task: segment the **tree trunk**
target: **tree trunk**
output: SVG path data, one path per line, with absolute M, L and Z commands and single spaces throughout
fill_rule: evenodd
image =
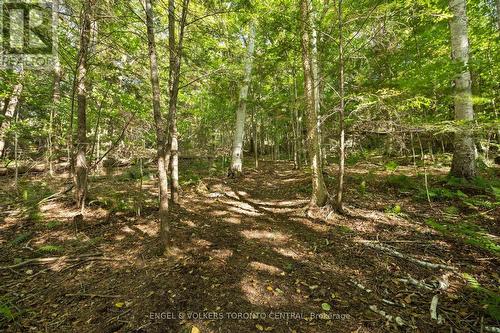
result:
M 321 113 L 320 102 L 321 104 L 320 80 L 319 75 L 320 77 L 318 54 L 317 38 L 316 21 L 316 12 L 314 11 L 313 4 L 312 0 L 308 6 L 309 12 L 309 17 L 311 37 L 311 68 L 313 84 L 314 88 L 315 110 L 317 118 L 317 127 L 319 141 L 320 151 L 320 163 L 323 168 L 323 155 L 321 149 L 323 142 L 323 136 L 321 128 Z
M 189 2 L 189 0 L 184 0 L 181 16 L 178 41 L 175 40 L 175 0 L 169 0 L 169 21 L 168 25 L 169 33 L 169 56 L 170 60 L 169 77 L 169 138 L 167 160 L 170 164 L 171 192 L 171 198 L 173 203 L 178 203 L 180 185 L 179 187 L 178 164 L 178 142 L 177 119 L 177 106 L 179 89 L 182 46 Z
M 15 114 L 23 88 L 22 77 L 22 73 L 18 83 L 14 86 L 12 94 L 9 99 L 5 106 L 5 111 L 4 118 L 0 126 L 0 158 L 3 158 L 4 150 L 5 150 L 6 136 L 8 130 L 10 126 L 11 121 Z
M 238 176 L 242 173 L 243 153 L 243 148 L 244 132 L 246 113 L 246 105 L 251 78 L 255 44 L 255 29 L 254 22 L 250 22 L 250 30 L 248 38 L 247 51 L 247 56 L 245 62 L 244 80 L 240 91 L 238 108 L 236 114 L 236 125 L 233 140 L 231 165 L 229 171 L 229 176 L 234 177 Z
M 59 62 L 56 58 L 56 62 L 54 68 L 54 77 L 53 94 L 52 101 L 53 99 L 53 104 L 50 110 L 49 129 L 47 140 L 48 147 L 47 156 L 47 161 L 49 173 L 50 176 L 53 176 L 53 160 L 54 128 L 54 121 L 61 97 L 60 82 L 61 84 L 61 67 Z
M 500 32 L 500 0 L 496 0 L 497 17 L 497 27 Z
M 255 167 L 257 170 L 258 166 L 258 153 L 259 155 L 258 148 L 258 144 L 257 129 L 257 125 L 256 112 L 255 107 L 252 114 L 252 128 L 253 136 L 252 140 L 254 157 Z
M 19 158 L 18 139 L 18 130 L 16 127 L 14 142 L 14 153 L 15 167 L 15 171 L 14 182 L 16 189 L 18 185 L 19 167 Z M 19 109 L 16 113 L 15 121 L 17 125 L 19 119 Z
M 163 123 L 161 112 L 161 97 L 155 40 L 153 12 L 151 0 L 145 0 L 146 21 L 148 44 L 148 49 L 150 64 L 150 75 L 152 90 L 153 114 L 155 123 L 157 150 L 157 164 L 159 183 L 159 206 L 160 228 L 160 236 L 163 244 L 166 248 L 168 245 L 169 230 L 168 217 L 168 180 L 165 156 L 166 140 L 165 136 L 166 132 Z
M 83 7 L 80 41 L 78 57 L 77 80 L 77 150 L 75 167 L 76 179 L 76 200 L 77 206 L 83 210 L 87 193 L 88 185 L 88 167 L 86 158 L 87 146 L 88 145 L 86 132 L 87 128 L 86 114 L 87 108 L 87 83 L 88 57 L 90 42 L 91 31 L 92 13 L 94 4 L 94 0 L 85 0 Z
M 341 213 L 343 212 L 343 196 L 344 184 L 345 162 L 345 139 L 344 116 L 344 66 L 343 33 L 342 6 L 342 0 L 339 0 L 338 7 L 339 43 L 339 95 L 340 99 L 339 114 L 339 160 L 338 179 L 336 201 L 336 210 Z
M 315 103 L 314 81 L 313 79 L 311 53 L 311 34 L 309 28 L 309 7 L 308 0 L 301 0 L 300 6 L 301 14 L 301 35 L 302 57 L 304 76 L 304 87 L 307 115 L 307 137 L 312 178 L 312 188 L 311 205 L 324 206 L 328 200 L 328 195 L 324 181 L 322 171 L 320 145 L 318 131 L 318 124 Z
M 468 67 L 469 57 L 469 46 L 467 28 L 466 0 L 449 0 L 449 6 L 453 16 L 450 23 L 451 38 L 452 58 L 460 67 L 460 73 L 457 74 L 454 81 L 454 86 L 455 120 L 460 121 L 471 122 L 474 117 L 471 89 L 471 75 Z M 460 129 L 455 133 L 454 148 L 454 152 L 451 170 L 451 175 L 462 178 L 473 178 L 475 175 L 475 150 L 474 141 L 470 132 L 466 129 Z

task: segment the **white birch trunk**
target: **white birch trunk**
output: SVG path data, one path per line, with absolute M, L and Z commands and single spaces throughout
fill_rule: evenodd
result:
M 255 27 L 253 21 L 250 25 L 250 31 L 248 39 L 247 52 L 247 57 L 245 61 L 245 69 L 243 85 L 240 90 L 239 99 L 239 103 L 236 116 L 236 124 L 232 149 L 232 158 L 229 173 L 230 176 L 237 176 L 242 173 L 242 169 L 244 132 L 246 113 L 246 105 L 251 78 L 255 44 Z
M 15 112 L 18 105 L 19 99 L 23 89 L 23 85 L 21 81 L 15 85 L 5 110 L 4 119 L 0 126 L 0 158 L 3 157 L 4 150 L 5 146 L 6 135 L 13 117 L 14 117 Z
M 467 27 L 466 0 L 449 0 L 449 6 L 453 17 L 450 23 L 451 38 L 452 58 L 461 69 L 454 79 L 454 90 L 455 120 L 468 122 L 472 121 L 474 117 L 471 87 L 471 75 L 468 67 L 469 59 L 469 45 Z M 452 160 L 451 174 L 456 177 L 471 178 L 475 177 L 475 159 L 476 155 L 474 142 L 470 133 L 466 130 L 461 129 L 455 134 L 453 162 Z

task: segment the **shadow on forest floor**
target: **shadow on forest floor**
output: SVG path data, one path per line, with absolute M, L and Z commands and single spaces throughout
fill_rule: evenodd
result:
M 181 205 L 172 209 L 171 247 L 168 255 L 159 256 L 155 207 L 156 190 L 153 181 L 146 181 L 141 193 L 136 181 L 103 177 L 93 180 L 91 191 L 94 195 L 83 223 L 76 225 L 72 218 L 76 213 L 68 198 L 48 202 L 31 214 L 24 208 L 33 206 L 29 198 L 20 203 L 11 194 L 0 215 L 1 266 L 9 266 L 30 258 L 62 258 L 58 260 L 0 269 L 0 311 L 3 315 L 0 328 L 9 332 L 43 331 L 50 332 L 192 332 L 193 325 L 203 332 L 296 332 L 481 331 L 483 326 L 499 326 L 493 318 L 498 310 L 498 294 L 492 292 L 498 285 L 498 251 L 489 252 L 477 244 L 469 244 L 455 234 L 441 230 L 428 220 L 442 226 L 447 221 L 461 221 L 472 215 L 495 247 L 497 243 L 499 208 L 478 212 L 450 212 L 450 200 L 432 204 L 414 200 L 415 189 L 387 183 L 388 175 L 353 172 L 348 177 L 347 206 L 350 214 L 343 216 L 330 214 L 327 219 L 311 218 L 306 212 L 310 187 L 307 175 L 300 171 L 293 171 L 289 163 L 262 163 L 260 170 L 251 170 L 238 180 L 207 176 L 195 186 L 186 187 Z M 440 320 L 431 320 L 429 309 L 434 295 L 438 295 L 437 313 Z M 456 267 L 456 271 L 417 264 L 416 260 Z M 41 186 L 45 180 L 31 180 Z M 419 286 L 407 282 L 423 281 Z M 326 177 L 333 187 L 334 178 Z M 404 255 L 394 255 L 394 250 Z

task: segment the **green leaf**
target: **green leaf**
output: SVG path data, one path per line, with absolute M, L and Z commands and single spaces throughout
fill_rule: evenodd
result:
M 321 306 L 324 311 L 330 311 L 331 309 L 331 308 L 330 304 L 326 303 L 322 303 L 322 305 Z

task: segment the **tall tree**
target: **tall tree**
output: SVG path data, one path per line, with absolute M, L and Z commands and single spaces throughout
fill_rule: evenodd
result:
M 175 0 L 169 0 L 168 15 L 169 47 L 169 113 L 168 117 L 169 125 L 168 160 L 166 161 L 170 163 L 170 169 L 169 167 L 171 181 L 170 185 L 171 191 L 171 198 L 173 203 L 178 203 L 180 185 L 179 187 L 178 144 L 177 115 L 177 108 L 179 91 L 180 75 L 182 56 L 184 35 L 189 4 L 189 0 L 183 0 L 181 13 L 181 17 L 179 25 L 179 34 L 176 41 L 175 6 Z
M 471 88 L 471 76 L 469 68 L 469 45 L 467 25 L 466 0 L 449 0 L 449 6 L 453 16 L 450 23 L 451 38 L 452 58 L 457 65 L 459 71 L 454 80 L 454 90 L 455 120 L 459 121 L 472 122 L 474 115 Z M 454 147 L 454 151 L 451 170 L 451 175 L 462 178 L 473 178 L 475 175 L 475 164 L 476 152 L 473 138 L 470 132 L 466 130 L 460 129 L 455 134 Z M 465 124 L 466 128 L 469 125 Z
M 16 110 L 18 106 L 20 97 L 23 90 L 23 74 L 21 73 L 18 83 L 15 85 L 11 94 L 7 101 L 5 103 L 4 107 L 5 109 L 4 118 L 0 125 L 0 158 L 3 157 L 6 141 L 6 135 L 14 116 Z
M 344 184 L 345 162 L 345 134 L 344 113 L 345 109 L 344 92 L 344 51 L 343 28 L 342 0 L 339 0 L 338 5 L 338 22 L 339 36 L 338 40 L 339 58 L 339 96 L 340 100 L 339 111 L 339 160 L 338 179 L 336 199 L 336 208 L 338 212 L 343 212 L 343 196 Z
M 307 114 L 307 135 L 312 181 L 312 190 L 311 205 L 324 206 L 328 199 L 328 193 L 324 181 L 322 170 L 320 144 L 318 129 L 318 122 L 315 104 L 315 95 L 314 78 L 312 68 L 311 47 L 311 34 L 309 22 L 310 8 L 309 0 L 300 0 L 301 26 L 301 34 L 302 60 L 304 76 L 304 90 Z
M 232 157 L 229 171 L 229 175 L 233 177 L 238 176 L 242 173 L 243 157 L 244 127 L 245 129 L 246 109 L 249 89 L 251 81 L 251 77 L 253 64 L 255 44 L 255 23 L 251 20 L 250 25 L 247 46 L 247 51 L 244 68 L 244 79 L 240 89 L 238 106 L 236 114 L 236 123 L 232 147 Z
M 54 122 L 56 114 L 61 98 L 61 65 L 59 59 L 55 59 L 54 70 L 54 77 L 52 99 L 52 104 L 50 109 L 49 128 L 47 140 L 47 160 L 48 168 L 50 176 L 53 176 L 53 163 L 54 127 Z M 58 11 L 54 10 L 54 21 L 57 22 L 58 18 Z
M 95 0 L 85 0 L 83 5 L 81 21 L 79 49 L 78 56 L 77 79 L 77 147 L 75 167 L 76 179 L 76 200 L 77 206 L 83 210 L 88 189 L 88 168 L 86 156 L 88 142 L 87 141 L 87 105 L 88 91 L 87 86 L 88 66 L 88 62 L 93 12 L 95 4 Z
M 156 139 L 157 166 L 159 182 L 159 198 L 160 234 L 163 244 L 167 246 L 169 234 L 168 213 L 168 183 L 166 153 L 166 133 L 162 119 L 161 108 L 161 97 L 157 56 L 154 27 L 154 15 L 151 0 L 145 0 L 146 23 L 148 44 L 148 50 L 150 65 L 150 76 L 152 91 L 153 114 L 155 123 Z

